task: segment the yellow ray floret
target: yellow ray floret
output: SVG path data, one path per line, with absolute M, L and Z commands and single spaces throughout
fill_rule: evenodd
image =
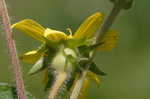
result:
M 103 15 L 102 14 L 98 12 L 99 13 L 96 13 L 87 18 L 81 25 L 75 33 L 74 36 L 76 38 L 89 38 L 93 37 L 94 33 L 99 29 L 101 24 L 102 24 L 103 20 Z
M 45 41 L 44 34 L 45 28 L 43 27 L 39 24 L 33 20 L 29 19 L 24 19 L 26 20 L 23 20 L 12 25 L 11 28 L 14 28 L 20 30 L 24 32 L 35 39 L 43 42 Z
M 96 74 L 90 71 L 87 72 L 87 77 L 91 80 L 95 81 L 97 84 L 100 84 L 100 76 L 99 76 Z
M 47 28 L 44 33 L 44 37 L 45 37 L 49 40 L 53 42 L 58 42 L 62 40 L 66 40 L 68 36 L 64 33 L 63 32 L 54 30 Z
M 104 36 L 100 42 L 101 42 L 105 43 L 103 44 L 99 47 L 98 46 L 98 50 L 109 50 L 107 51 L 114 49 L 112 48 L 116 47 L 118 39 L 119 39 L 118 32 L 117 32 L 113 30 L 109 30 L 105 36 Z
M 26 53 L 22 56 L 19 58 L 23 61 L 29 63 L 34 63 L 41 57 L 42 53 L 35 50 L 31 51 L 30 51 Z

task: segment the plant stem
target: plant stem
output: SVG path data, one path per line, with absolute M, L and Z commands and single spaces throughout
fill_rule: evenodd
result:
M 82 89 L 83 83 L 85 79 L 87 73 L 86 69 L 85 71 L 83 71 L 82 75 L 77 81 L 74 88 L 70 97 L 70 99 L 78 99 L 79 95 L 83 93 L 80 93 Z
M 102 26 L 101 29 L 96 37 L 96 43 L 100 43 L 98 42 L 102 39 L 100 38 L 103 38 L 109 29 L 110 28 L 117 17 L 122 9 L 122 7 L 119 3 L 115 3 L 109 15 L 108 16 L 105 20 L 105 21 Z M 90 58 L 92 61 L 96 53 L 96 49 L 91 56 Z
M 17 54 L 15 42 L 14 43 L 13 36 L 11 26 L 9 17 L 6 4 L 5 1 L 6 0 L 0 0 L 0 14 L 2 18 L 2 22 L 4 26 L 4 31 L 6 32 L 6 36 L 7 44 L 9 52 L 10 60 L 11 58 L 12 69 L 14 76 L 13 75 L 16 85 L 18 99 L 26 99 L 25 94 L 24 83 L 23 81 L 21 69 L 19 61 Z
M 96 42 L 98 43 L 102 37 L 106 34 L 108 30 L 111 26 L 115 20 L 122 8 L 120 5 L 116 4 L 114 4 L 114 6 L 112 10 L 105 21 L 101 28 L 101 29 L 96 38 Z
M 62 71 L 57 71 L 56 77 L 53 85 L 49 93 L 48 99 L 56 99 L 56 97 L 58 93 L 60 88 L 61 88 L 67 77 L 67 76 L 66 72 Z

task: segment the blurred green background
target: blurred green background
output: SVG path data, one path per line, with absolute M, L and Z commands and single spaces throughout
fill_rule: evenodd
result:
M 120 34 L 119 44 L 116 48 L 109 52 L 99 52 L 95 59 L 96 62 L 102 70 L 104 70 L 108 75 L 102 78 L 101 86 L 96 86 L 95 84 L 91 83 L 89 90 L 89 93 L 87 99 L 150 99 L 150 47 L 149 45 L 150 41 L 150 12 L 149 14 L 150 6 L 150 0 L 135 0 L 135 3 L 132 9 L 128 11 L 122 11 L 113 25 L 112 28 L 117 30 Z M 28 18 L 34 19 L 44 26 L 63 31 L 65 32 L 66 28 L 70 27 L 73 32 L 77 29 L 81 22 L 88 16 L 95 12 L 99 11 L 103 13 L 107 16 L 110 11 L 112 7 L 112 3 L 109 2 L 109 0 L 7 0 L 8 8 L 11 18 L 12 23 Z M 20 62 L 23 68 L 24 79 L 25 81 L 26 89 L 30 90 L 37 99 L 44 99 L 43 84 L 42 85 L 43 74 L 41 73 L 32 76 L 28 76 L 27 73 L 31 66 L 31 65 Z M 0 35 L 0 82 L 7 82 L 11 83 L 11 67 L 9 61 L 5 37 L 5 33 L 1 32 Z M 19 55 L 25 52 L 36 48 L 40 43 L 34 39 L 30 38 L 21 32 L 15 32 L 14 35 Z

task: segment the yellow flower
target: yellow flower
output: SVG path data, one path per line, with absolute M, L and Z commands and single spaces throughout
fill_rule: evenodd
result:
M 46 28 L 42 26 L 33 20 L 29 19 L 26 19 L 16 23 L 12 25 L 12 29 L 13 28 L 20 30 L 24 32 L 33 38 L 42 42 L 43 43 L 49 43 L 50 41 L 50 46 L 51 46 L 55 45 L 52 43 L 58 43 L 64 40 L 75 39 L 78 41 L 78 40 L 83 39 L 89 39 L 93 37 L 95 32 L 97 31 L 102 23 L 103 19 L 103 15 L 102 14 L 98 12 L 89 17 L 83 22 L 79 28 L 74 34 L 75 35 L 67 35 L 63 32 L 55 30 L 48 28 Z M 41 52 L 40 54 L 39 51 L 36 50 L 25 53 L 21 58 L 22 60 L 29 63 L 33 63 L 41 56 Z
M 41 42 L 42 43 L 40 47 L 35 50 L 30 51 L 21 56 L 20 59 L 28 63 L 35 63 L 35 64 L 28 73 L 33 74 L 41 70 L 45 70 L 45 82 L 48 83 L 50 78 L 48 75 L 49 75 L 47 65 L 54 65 L 50 67 L 59 71 L 62 70 L 67 70 L 67 72 L 73 71 L 75 67 L 74 65 L 80 65 L 79 59 L 83 57 L 83 58 L 87 59 L 89 58 L 87 54 L 89 54 L 91 50 L 90 47 L 93 46 L 93 42 L 95 42 L 95 37 L 96 33 L 100 28 L 100 27 L 103 22 L 103 16 L 101 13 L 97 12 L 92 15 L 85 20 L 76 31 L 75 33 L 68 35 L 61 31 L 50 29 L 52 28 L 46 28 L 34 21 L 35 20 L 27 19 L 23 20 L 12 25 L 12 28 L 14 28 L 22 31 L 28 35 L 29 36 Z M 95 48 L 99 50 L 110 50 L 115 47 L 116 43 L 117 43 L 118 35 L 116 31 L 110 30 L 99 42 L 103 44 L 94 47 L 95 50 Z M 105 75 L 96 67 L 95 63 L 94 65 L 90 67 L 88 72 L 87 79 L 93 80 L 98 83 L 100 82 L 98 74 L 99 75 Z M 84 61 L 82 62 L 81 60 L 81 66 L 84 70 Z M 83 90 L 87 87 L 85 83 Z M 88 80 L 83 81 L 88 84 Z M 79 66 L 75 68 L 80 68 L 80 66 Z M 60 49 L 63 48 L 63 51 Z M 85 53 L 85 54 L 82 53 L 86 52 Z M 81 49 L 82 46 L 82 51 Z M 88 48 L 90 49 L 85 49 Z
M 74 34 L 75 35 L 67 35 L 63 32 L 51 29 L 50 28 L 46 28 L 42 26 L 33 20 L 29 19 L 26 19 L 16 23 L 12 25 L 12 28 L 14 28 L 22 31 L 27 34 L 33 38 L 42 42 L 43 43 L 50 43 L 50 46 L 52 46 L 60 42 L 64 40 L 75 39 L 77 41 L 79 41 L 83 39 L 89 39 L 93 38 L 96 32 L 100 27 L 103 21 L 103 15 L 101 13 L 97 12 L 89 17 L 85 20 Z M 29 63 L 33 63 L 39 59 L 42 53 L 38 53 L 40 52 L 36 50 L 25 53 L 21 58 L 22 60 Z M 106 40 L 101 40 L 105 42 L 106 42 L 106 47 L 104 42 L 103 46 L 100 46 L 99 49 L 103 50 L 108 49 L 112 49 L 114 46 L 116 42 L 116 41 L 113 36 L 115 36 L 116 32 L 114 30 L 112 33 L 112 31 L 107 34 L 110 34 L 109 37 L 105 37 L 108 39 Z M 110 43 L 111 41 L 113 43 Z M 110 35 L 113 34 L 112 36 Z M 80 43 L 82 42 L 77 42 Z M 109 43 L 107 43 L 108 41 Z M 54 44 L 52 43 L 56 43 Z

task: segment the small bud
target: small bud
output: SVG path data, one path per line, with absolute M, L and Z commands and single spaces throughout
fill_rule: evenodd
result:
M 121 6 L 125 9 L 130 9 L 132 7 L 133 1 L 134 0 L 109 0 L 112 2 L 116 4 L 122 5 Z

